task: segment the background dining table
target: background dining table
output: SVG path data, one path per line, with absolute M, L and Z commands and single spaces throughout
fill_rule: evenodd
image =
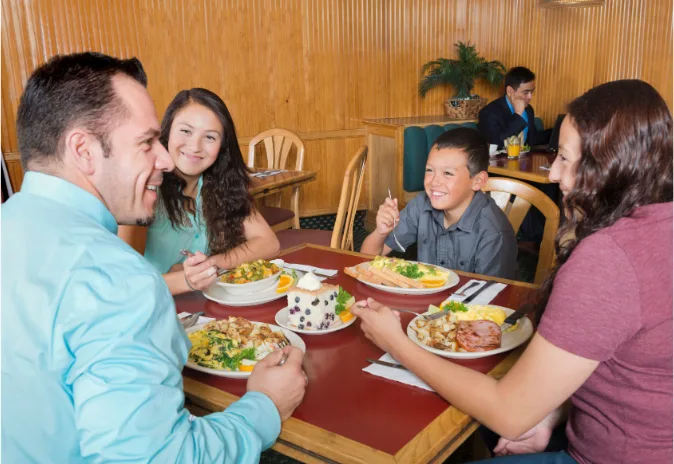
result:
M 360 329 L 360 320 L 345 329 L 324 335 L 301 335 L 307 347 L 303 366 L 309 380 L 306 396 L 291 418 L 283 424 L 281 435 L 273 448 L 302 462 L 375 463 L 417 463 L 440 462 L 448 456 L 475 431 L 479 424 L 473 419 L 450 405 L 436 393 L 372 375 L 361 370 L 369 364 L 365 358 L 379 358 L 384 352 L 367 340 Z M 492 300 L 494 304 L 516 309 L 534 295 L 535 287 L 529 284 L 459 273 L 460 281 L 453 289 L 426 296 L 397 295 L 376 290 L 344 274 L 343 268 L 369 260 L 370 256 L 313 245 L 301 245 L 282 253 L 286 262 L 340 270 L 337 278 L 328 282 L 341 286 L 358 300 L 370 296 L 387 305 L 425 312 L 430 304 L 439 304 L 472 278 L 497 280 L 509 284 Z M 246 381 L 219 377 L 185 368 L 183 372 L 187 406 L 197 415 L 222 410 L 246 392 Z M 177 312 L 204 311 L 206 316 L 221 319 L 230 316 L 241 316 L 254 321 L 274 323 L 275 314 L 287 305 L 287 297 L 254 307 L 231 307 L 207 300 L 199 292 L 175 297 Z M 522 352 L 522 347 L 513 351 L 473 360 L 449 360 L 497 378 L 505 374 Z M 402 314 L 402 322 L 405 327 L 413 316 Z
M 276 170 L 280 172 L 275 174 L 262 177 L 251 176 L 251 185 L 249 191 L 254 198 L 259 198 L 276 193 L 288 188 L 298 186 L 315 180 L 317 173 L 313 171 Z M 261 169 L 253 169 L 253 173 L 263 173 L 271 170 Z
M 516 159 L 509 159 L 505 153 L 490 157 L 488 172 L 491 174 L 497 174 L 522 180 L 546 184 L 551 183 L 548 177 L 550 167 L 554 161 L 555 155 L 546 151 L 532 151 L 522 155 Z

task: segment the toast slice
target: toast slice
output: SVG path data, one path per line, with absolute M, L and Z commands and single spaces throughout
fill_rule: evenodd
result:
M 394 286 L 402 288 L 411 288 L 411 286 L 405 282 L 397 278 L 397 274 L 393 273 L 386 273 L 384 269 L 378 269 L 372 266 L 368 269 L 375 275 L 383 279 L 391 281 Z
M 402 275 L 390 269 L 386 268 L 382 268 L 381 270 L 385 275 L 389 276 L 399 282 L 401 282 L 407 285 L 407 288 L 424 288 L 423 284 L 415 280 Z
M 380 285 L 395 286 L 390 280 L 386 280 L 382 279 L 368 271 L 359 267 L 358 265 L 353 267 L 348 267 L 344 268 L 344 272 L 348 275 L 362 281 L 367 282 L 374 284 Z

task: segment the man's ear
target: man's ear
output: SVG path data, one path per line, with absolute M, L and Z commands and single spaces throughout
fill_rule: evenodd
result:
M 82 128 L 74 128 L 66 134 L 64 142 L 64 158 L 68 158 L 69 162 L 85 175 L 89 176 L 95 173 L 96 158 L 101 155 L 102 148 L 99 141 L 89 132 Z
M 506 95 L 512 99 L 516 91 L 516 90 L 511 87 L 512 86 L 507 86 L 506 89 Z
M 472 190 L 476 192 L 482 190 L 482 188 L 486 185 L 488 178 L 488 174 L 486 171 L 482 171 L 478 173 L 472 178 Z

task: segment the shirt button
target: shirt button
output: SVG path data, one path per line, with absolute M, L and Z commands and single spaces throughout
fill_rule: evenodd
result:
M 441 261 L 440 264 L 443 265 L 445 264 L 445 261 Z
M 464 266 L 463 265 L 466 263 L 464 261 L 460 261 L 460 265 Z
M 426 244 L 427 243 L 427 239 L 424 239 L 423 242 L 423 244 Z
M 199 234 L 195 234 L 195 238 L 199 238 Z

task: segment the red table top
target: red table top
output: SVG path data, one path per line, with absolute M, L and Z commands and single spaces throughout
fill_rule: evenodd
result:
M 303 366 L 309 379 L 309 386 L 303 402 L 293 414 L 295 418 L 390 454 L 397 452 L 450 405 L 438 394 L 375 376 L 361 370 L 370 364 L 364 358 L 379 358 L 384 352 L 368 341 L 360 329 L 360 322 L 356 322 L 345 329 L 328 334 L 311 336 L 299 334 L 306 343 L 307 349 Z M 311 265 L 339 270 L 338 278 L 329 282 L 341 286 L 358 300 L 370 296 L 387 305 L 425 311 L 429 304 L 438 304 L 471 278 L 460 275 L 460 282 L 453 289 L 432 295 L 422 296 L 395 295 L 379 291 L 363 284 L 343 273 L 343 268 L 368 260 L 363 256 L 350 255 L 324 249 L 304 248 L 284 256 L 286 262 Z M 207 316 L 221 319 L 230 316 L 241 316 L 254 321 L 273 323 L 276 312 L 287 305 L 287 297 L 256 307 L 236 307 L 226 306 L 207 300 L 200 294 L 194 293 L 176 297 L 177 312 L 204 311 Z M 183 373 L 187 377 L 238 396 L 245 394 L 246 384 L 244 380 L 221 378 L 186 368 Z M 515 309 L 532 293 L 531 288 L 508 285 L 491 303 Z M 450 361 L 487 373 L 506 357 L 506 353 L 480 359 Z M 404 328 L 410 322 L 411 316 L 403 315 Z

